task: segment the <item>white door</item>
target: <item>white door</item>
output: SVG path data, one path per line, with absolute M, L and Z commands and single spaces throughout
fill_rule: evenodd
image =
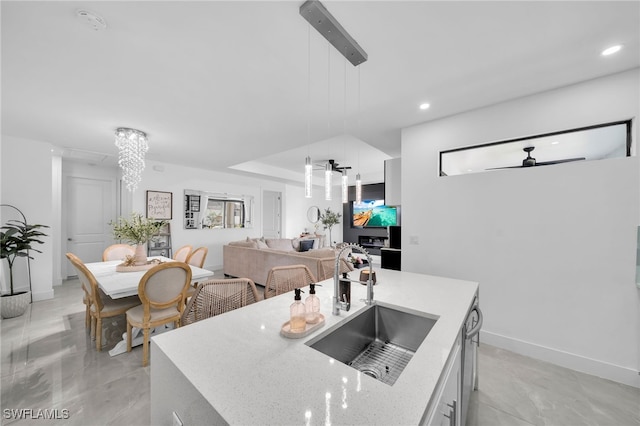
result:
M 281 238 L 281 193 L 272 191 L 263 191 L 263 236 L 266 238 Z
M 113 243 L 109 222 L 115 219 L 116 215 L 115 197 L 113 185 L 113 181 L 107 179 L 75 177 L 69 176 L 67 180 L 67 203 L 66 207 L 67 235 L 67 251 L 75 254 L 85 263 L 101 261 L 103 250 L 109 245 Z M 75 271 L 69 262 L 67 262 L 67 276 L 77 275 Z

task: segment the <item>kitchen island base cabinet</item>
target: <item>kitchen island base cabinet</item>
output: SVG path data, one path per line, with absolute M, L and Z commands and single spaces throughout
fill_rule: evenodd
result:
M 160 426 L 173 426 L 177 424 L 188 425 L 224 425 L 228 424 L 202 395 L 167 357 L 154 343 L 152 337 L 151 342 L 151 363 L 153 367 L 150 371 L 151 393 L 151 407 L 152 405 L 150 424 Z M 174 416 L 180 421 L 174 423 Z
M 436 391 L 434 397 L 434 402 L 430 405 L 434 409 L 427 415 L 427 419 L 424 424 L 430 426 L 465 426 L 460 424 L 461 414 L 461 406 L 459 403 L 461 400 L 461 390 L 460 386 L 461 382 L 461 368 L 462 356 L 461 344 L 462 338 L 461 334 L 456 341 L 455 346 L 451 353 L 448 363 L 443 372 L 441 384 Z

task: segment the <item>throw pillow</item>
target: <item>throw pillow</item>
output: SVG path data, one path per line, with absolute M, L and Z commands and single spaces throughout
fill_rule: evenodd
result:
M 294 251 L 291 239 L 287 239 L 283 238 L 284 239 L 265 239 L 266 245 L 267 243 L 268 248 L 277 250 L 288 251 Z
M 269 248 L 267 244 L 261 239 L 258 239 L 256 242 L 258 250 L 259 249 L 265 249 Z
M 314 244 L 314 240 L 312 239 L 308 239 L 310 240 L 301 240 L 299 244 L 300 246 L 300 252 L 304 252 L 308 251 L 313 248 Z

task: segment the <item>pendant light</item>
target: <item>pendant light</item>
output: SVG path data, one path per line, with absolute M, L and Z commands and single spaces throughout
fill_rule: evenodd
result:
M 313 176 L 312 163 L 309 151 L 305 159 L 305 173 L 304 190 L 305 198 L 312 198 L 312 180 Z M 311 105 L 310 96 L 310 79 L 311 68 L 310 51 L 310 30 L 311 26 L 309 24 L 308 29 L 308 91 L 307 114 L 307 146 L 309 150 L 310 144 L 310 115 Z
M 360 164 L 360 148 L 358 148 L 358 172 L 356 175 L 356 185 L 355 187 L 356 197 L 355 204 L 362 204 L 362 186 L 361 177 L 359 172 Z M 357 116 L 357 128 L 358 134 L 360 134 L 360 68 L 358 68 L 358 102 L 357 109 L 358 107 Z
M 347 203 L 348 201 L 348 179 L 347 172 L 344 168 L 342 171 L 342 178 L 341 176 L 342 182 L 341 181 L 342 190 L 342 203 Z
M 331 68 L 330 57 L 331 59 L 330 45 L 331 44 L 327 43 L 328 51 L 328 58 L 327 62 L 328 66 L 327 81 L 328 81 L 327 98 L 327 120 L 328 139 L 331 133 L 330 124 L 331 117 L 330 116 L 330 76 Z M 331 162 L 327 162 L 325 170 L 325 200 L 329 202 L 332 198 L 332 175 L 333 171 Z
M 305 198 L 312 198 L 312 168 L 311 157 L 307 156 L 305 160 Z
M 345 56 L 344 63 L 344 105 L 343 128 L 343 132 L 346 136 L 347 131 L 346 127 L 347 115 L 347 83 L 346 60 Z M 348 202 L 348 180 L 347 169 L 343 167 L 342 171 L 341 182 L 341 187 L 342 203 L 344 204 Z M 346 142 L 343 142 L 344 152 L 343 154 L 346 161 Z
M 325 200 L 329 202 L 332 198 L 332 170 L 331 163 L 327 162 L 325 170 Z

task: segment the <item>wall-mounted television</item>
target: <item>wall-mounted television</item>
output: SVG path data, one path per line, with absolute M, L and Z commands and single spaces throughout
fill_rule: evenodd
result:
M 361 228 L 370 228 L 377 227 L 384 228 L 397 225 L 397 208 L 392 206 L 388 206 L 384 204 L 384 200 L 364 200 L 359 204 L 353 202 L 351 223 L 352 227 Z

